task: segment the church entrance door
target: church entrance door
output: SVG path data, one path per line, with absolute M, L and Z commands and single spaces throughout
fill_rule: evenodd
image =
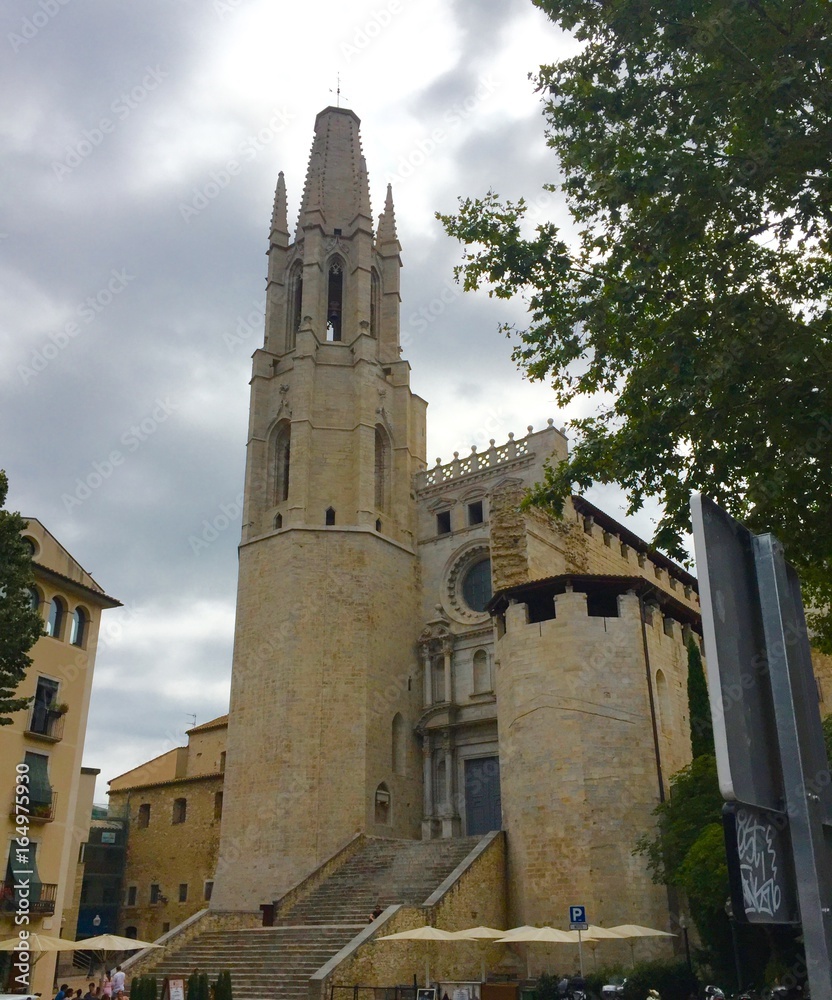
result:
M 466 823 L 466 834 L 470 836 L 501 829 L 501 811 L 499 757 L 467 758 L 464 762 Z

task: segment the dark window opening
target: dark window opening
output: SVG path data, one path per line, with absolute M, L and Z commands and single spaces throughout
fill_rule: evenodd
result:
M 223 792 L 220 791 L 215 793 L 214 802 L 214 819 L 220 819 L 222 815 L 223 803 Z
M 213 885 L 213 881 L 206 881 L 204 884 L 204 901 L 210 901 L 212 896 Z
M 274 519 L 274 528 L 277 530 L 281 529 L 283 525 L 283 519 L 282 514 L 278 513 Z
M 159 902 L 161 893 L 160 892 L 160 885 L 156 883 L 151 883 L 150 886 L 149 900 L 151 904 L 155 904 Z
M 375 523 L 375 530 L 379 533 L 381 533 L 382 529 L 382 523 L 380 519 L 377 519 Z
M 524 599 L 527 605 L 528 611 L 528 619 L 529 623 L 535 623 L 556 619 L 555 596 L 550 593 L 536 593 L 532 592 Z
M 29 731 L 43 735 L 51 735 L 55 730 L 56 724 L 60 717 L 53 709 L 57 696 L 59 686 L 58 682 L 44 677 L 38 677 Z
M 149 803 L 144 803 L 139 806 L 137 817 L 137 828 L 148 828 L 151 811 L 151 807 Z
M 340 262 L 334 261 L 329 267 L 327 302 L 327 341 L 342 341 L 342 334 L 343 288 L 343 271 Z
M 450 533 L 451 529 L 451 514 L 450 510 L 437 513 L 436 517 L 437 533 L 438 535 Z
M 492 596 L 491 569 L 490 558 L 481 560 L 470 567 L 463 580 L 462 587 L 462 595 L 467 605 L 474 611 L 483 612 Z
M 187 800 L 184 798 L 179 798 L 173 801 L 172 818 L 172 824 L 180 824 L 185 822 L 187 813 Z
M 325 525 L 330 526 L 335 525 L 335 511 L 333 507 L 328 507 L 325 513 Z
M 600 593 L 587 594 L 587 615 L 591 617 L 603 617 L 608 618 L 615 617 L 619 617 L 618 598 L 616 594 Z
M 287 333 L 287 349 L 290 350 L 294 348 L 296 340 L 296 333 L 301 324 L 302 314 L 303 274 L 302 265 L 299 261 L 293 268 L 290 279 L 289 296 L 289 327 Z
M 179 883 L 179 889 L 178 894 L 179 902 L 186 902 L 188 897 L 188 883 Z
M 126 906 L 135 906 L 137 901 L 137 886 L 133 885 L 128 887 L 127 891 Z
M 125 928 L 125 936 L 134 940 L 138 939 L 138 929 L 134 926 L 129 926 Z
M 378 335 L 378 327 L 380 308 L 380 283 L 379 278 L 376 272 L 372 270 L 371 277 L 371 292 L 370 315 L 370 332 L 372 337 L 377 339 Z
M 220 772 L 224 772 L 226 765 L 226 751 L 222 751 L 220 754 L 220 759 L 219 768 Z
M 342 229 L 340 228 L 335 228 L 334 231 L 334 235 L 337 237 L 342 235 Z
M 169 921 L 163 922 L 162 929 L 163 934 L 166 933 L 170 932 L 170 926 L 171 926 Z
M 471 526 L 483 523 L 484 519 L 483 512 L 483 504 L 481 500 L 468 504 L 468 524 Z
M 291 447 L 291 425 L 287 422 L 280 427 L 275 437 L 274 464 L 274 503 L 278 504 L 288 500 L 289 490 Z

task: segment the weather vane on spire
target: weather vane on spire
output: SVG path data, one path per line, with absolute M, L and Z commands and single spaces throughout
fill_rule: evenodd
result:
M 340 108 L 340 95 L 341 91 L 340 84 L 340 73 L 336 73 L 337 82 L 337 86 L 335 91 L 336 95 L 336 107 Z M 330 93 L 334 92 L 330 87 Z

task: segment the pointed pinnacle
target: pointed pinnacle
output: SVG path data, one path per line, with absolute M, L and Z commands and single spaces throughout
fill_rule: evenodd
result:
M 287 199 L 284 172 L 279 172 L 275 195 L 271 226 L 272 233 L 288 234 Z
M 380 244 L 397 241 L 397 236 L 394 207 L 392 193 L 392 185 L 388 182 L 384 211 L 379 217 L 377 237 L 377 243 Z

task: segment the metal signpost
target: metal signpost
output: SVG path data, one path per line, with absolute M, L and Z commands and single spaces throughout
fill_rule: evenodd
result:
M 796 572 L 786 563 L 781 544 L 771 535 L 755 536 L 704 496 L 695 495 L 692 502 L 695 550 L 701 587 L 701 603 L 709 688 L 720 789 L 726 801 L 724 821 L 734 917 L 749 923 L 801 923 L 812 1000 L 832 1000 L 832 793 L 808 638 Z
M 569 907 L 569 916 L 570 930 L 578 930 L 580 976 L 583 977 L 584 972 L 581 931 L 588 929 L 588 923 L 586 915 L 586 907 L 582 905 L 574 905 Z

